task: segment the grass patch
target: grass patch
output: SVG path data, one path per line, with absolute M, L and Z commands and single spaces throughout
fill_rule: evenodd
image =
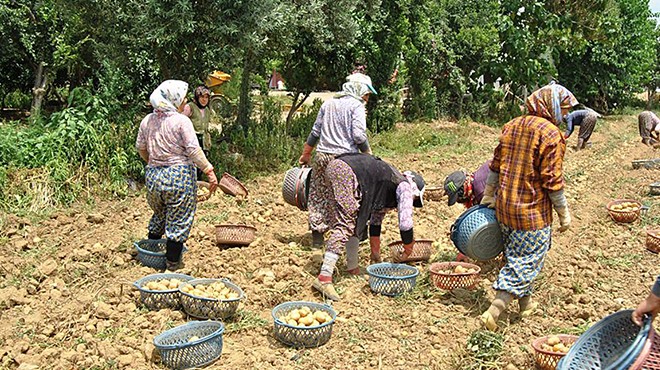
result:
M 474 131 L 468 126 L 457 126 L 454 128 L 445 128 L 440 130 L 427 124 L 418 124 L 416 125 L 406 126 L 402 127 L 375 135 L 370 141 L 376 155 L 381 155 L 385 157 L 393 157 L 407 154 L 425 152 L 438 147 L 451 147 L 455 154 L 462 154 L 473 150 L 474 146 L 470 138 Z
M 233 322 L 227 324 L 225 333 L 229 334 L 251 329 L 258 328 L 268 325 L 268 321 L 260 317 L 255 313 L 251 311 L 240 309 L 237 313 L 235 318 Z
M 596 260 L 599 264 L 615 268 L 630 268 L 636 263 L 642 260 L 643 256 L 639 254 L 631 254 L 631 253 L 616 257 L 604 257 L 602 253 L 600 253 L 596 256 Z
M 476 370 L 497 368 L 501 367 L 501 357 L 503 353 L 504 345 L 504 338 L 501 334 L 483 330 L 477 330 L 472 333 L 468 339 L 467 343 L 465 356 L 462 357 L 459 363 L 455 365 L 456 369 L 467 370 Z

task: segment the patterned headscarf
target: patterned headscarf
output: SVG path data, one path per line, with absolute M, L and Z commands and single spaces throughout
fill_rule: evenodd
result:
M 530 115 L 540 116 L 549 120 L 558 126 L 563 120 L 561 109 L 569 109 L 579 103 L 574 95 L 566 88 L 553 82 L 533 92 L 526 100 L 526 106 Z
M 200 85 L 195 89 L 194 94 L 194 99 L 196 104 L 200 109 L 204 109 L 208 105 L 208 101 L 206 105 L 201 105 L 199 98 L 204 95 L 209 95 L 209 99 L 210 97 L 210 91 L 206 86 L 202 85 Z
M 371 93 L 371 92 L 367 85 L 359 82 L 351 81 L 344 83 L 342 87 L 342 91 L 336 94 L 334 98 L 340 98 L 346 96 L 350 96 L 360 101 L 360 102 L 364 102 L 362 96 L 366 95 Z
M 150 96 L 150 102 L 155 112 L 176 112 L 183 101 L 187 92 L 188 87 L 188 83 L 178 80 L 166 80 L 159 85 L 152 93 Z

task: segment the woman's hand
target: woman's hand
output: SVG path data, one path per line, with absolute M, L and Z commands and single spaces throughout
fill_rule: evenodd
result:
M 642 324 L 642 319 L 645 314 L 650 314 L 653 320 L 657 314 L 660 310 L 660 297 L 656 296 L 651 292 L 646 299 L 640 303 L 632 314 L 632 321 L 639 326 L 643 325 Z
M 212 195 L 216 190 L 218 186 L 218 180 L 213 170 L 213 168 L 210 169 L 210 170 L 206 172 L 206 174 L 208 178 L 210 186 L 210 191 Z

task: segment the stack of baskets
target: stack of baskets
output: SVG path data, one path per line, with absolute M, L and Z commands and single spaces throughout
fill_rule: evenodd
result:
M 157 281 L 165 279 L 177 279 L 183 282 L 186 282 L 194 279 L 193 277 L 184 274 L 170 273 L 161 273 L 145 276 L 132 284 L 140 291 L 140 300 L 149 310 L 157 310 L 166 308 L 173 309 L 180 309 L 180 295 L 178 287 L 173 289 L 163 290 L 150 290 L 145 285 L 152 281 Z
M 327 342 L 330 338 L 332 333 L 332 329 L 336 319 L 336 312 L 328 305 L 318 303 L 301 301 L 283 303 L 275 307 L 272 311 L 272 315 L 274 322 L 274 335 L 278 340 L 287 345 L 298 348 L 308 348 L 321 346 Z M 308 307 L 313 311 L 322 310 L 331 316 L 331 320 L 318 326 L 309 327 L 293 326 L 279 319 L 284 317 L 294 310 L 304 306 Z
M 631 199 L 617 199 L 608 203 L 606 207 L 610 216 L 615 222 L 624 223 L 629 223 L 633 222 L 639 218 L 642 207 L 642 204 L 638 201 Z M 637 206 L 631 210 L 626 210 L 614 209 L 618 206 L 625 203 L 633 203 Z
M 397 296 L 412 291 L 416 284 L 416 279 L 420 272 L 414 267 L 403 264 L 383 263 L 379 263 L 367 266 L 367 272 L 369 275 L 369 283 L 371 290 L 375 293 L 390 296 Z
M 632 310 L 623 310 L 608 316 L 591 327 L 579 337 L 565 356 L 558 362 L 557 370 L 589 370 L 612 369 L 631 369 L 660 370 L 660 338 L 653 329 L 651 319 L 647 318 L 641 328 L 632 322 L 631 318 Z
M 154 338 L 154 344 L 160 353 L 161 361 L 168 367 L 172 369 L 184 369 L 202 367 L 215 361 L 222 355 L 224 326 L 221 322 L 215 321 L 193 321 L 168 330 L 159 335 Z
M 225 172 L 219 182 L 218 187 L 225 193 L 232 196 L 237 196 L 246 197 L 248 194 L 247 188 L 243 184 L 230 174 Z
M 203 319 L 225 319 L 233 316 L 236 312 L 240 302 L 245 296 L 241 288 L 229 280 L 225 279 L 194 279 L 182 284 L 179 288 L 181 305 L 186 313 L 193 317 Z M 227 287 L 238 294 L 238 298 L 225 300 L 201 297 L 184 292 L 182 288 L 187 285 L 194 287 L 199 284 L 208 285 L 215 282 L 222 282 Z
M 256 237 L 256 228 L 250 225 L 232 224 L 220 224 L 215 226 L 216 230 L 216 243 L 220 245 L 248 245 L 254 241 Z
M 433 284 L 440 289 L 451 290 L 459 288 L 470 289 L 475 287 L 479 282 L 481 269 L 478 265 L 462 262 L 435 262 L 429 268 L 430 274 L 430 278 Z M 472 269 L 473 272 L 454 273 L 456 266 L 460 266 L 468 270 Z
M 144 239 L 133 243 L 137 251 L 137 259 L 145 266 L 154 268 L 160 270 L 165 270 L 167 261 L 165 252 L 166 252 L 166 239 Z M 182 253 L 186 252 L 188 250 L 184 245 Z
M 424 261 L 428 261 L 431 256 L 433 252 L 433 240 L 416 240 L 413 246 L 413 250 L 409 257 L 405 259 L 401 259 L 401 256 L 404 250 L 404 245 L 402 241 L 393 242 L 388 245 L 390 248 L 392 257 L 394 261 L 403 262 Z
M 549 336 L 545 336 L 537 339 L 532 342 L 532 346 L 535 352 L 535 360 L 538 367 L 542 370 L 555 370 L 559 361 L 565 356 L 565 353 L 547 351 L 541 347 L 548 342 Z M 578 337 L 574 335 L 560 334 L 557 335 L 563 344 L 574 344 Z

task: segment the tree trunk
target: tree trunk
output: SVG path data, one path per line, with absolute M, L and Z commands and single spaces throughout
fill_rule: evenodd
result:
M 241 80 L 237 120 L 239 125 L 242 129 L 244 135 L 247 135 L 249 127 L 250 109 L 250 95 L 251 65 L 252 55 L 250 51 L 247 51 L 244 57 L 244 62 Z
M 301 92 L 296 92 L 292 105 L 288 113 L 286 120 L 287 128 L 296 111 L 302 106 L 309 96 L 310 96 L 311 92 L 306 92 L 298 102 L 298 100 L 302 94 Z
M 37 68 L 34 85 L 32 90 L 33 94 L 33 99 L 31 107 L 30 115 L 30 119 L 33 121 L 37 120 L 41 114 L 42 106 L 45 95 L 47 82 L 47 71 L 45 67 L 43 62 L 40 62 Z

